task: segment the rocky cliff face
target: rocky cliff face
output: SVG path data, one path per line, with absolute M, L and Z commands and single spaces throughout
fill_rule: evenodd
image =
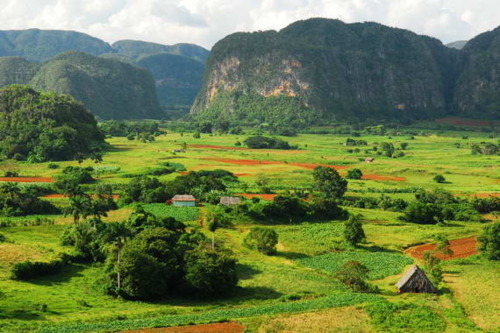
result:
M 461 59 L 461 72 L 456 85 L 454 96 L 454 101 L 459 113 L 471 117 L 475 117 L 479 116 L 485 118 L 500 119 L 500 27 L 492 31 L 480 35 L 469 41 L 462 50 Z
M 230 111 L 225 111 L 224 118 L 244 119 L 249 117 L 234 106 L 242 96 L 255 96 L 255 101 L 274 96 L 287 97 L 298 101 L 312 113 L 319 122 L 328 119 L 346 119 L 361 118 L 384 119 L 405 118 L 414 119 L 443 116 L 453 108 L 454 98 L 454 85 L 459 71 L 458 60 L 460 51 L 445 47 L 440 41 L 404 30 L 392 28 L 373 23 L 346 24 L 336 20 L 312 19 L 297 22 L 278 32 L 238 33 L 228 36 L 215 45 L 207 62 L 203 87 L 192 109 L 192 113 L 213 113 L 214 108 L 219 108 L 221 98 L 225 99 L 225 104 L 230 106 Z M 262 108 L 261 104 L 255 102 L 254 109 Z

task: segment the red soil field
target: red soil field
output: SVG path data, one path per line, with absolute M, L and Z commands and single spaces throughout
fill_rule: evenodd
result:
M 251 174 L 245 173 L 235 173 L 233 174 L 237 177 L 249 176 Z M 180 172 L 179 173 L 179 174 L 184 175 L 190 174 L 189 173 L 189 171 L 182 171 Z
M 49 182 L 47 183 L 53 182 L 53 178 L 47 177 L 0 177 L 0 182 Z
M 453 252 L 452 256 L 444 255 L 440 253 L 436 255 L 439 259 L 445 260 L 449 260 L 457 258 L 465 258 L 478 253 L 477 247 L 478 243 L 475 236 L 466 238 L 453 240 L 450 241 L 450 248 Z M 436 248 L 436 244 L 425 244 L 417 246 L 407 249 L 406 253 L 415 258 L 419 259 L 423 259 L 424 252 L 433 250 Z
M 362 179 L 369 180 L 389 181 L 407 182 L 407 179 L 403 177 L 387 176 L 383 176 L 375 174 L 367 174 L 362 176 Z
M 435 121 L 438 123 L 442 123 L 449 124 L 457 126 L 468 126 L 481 127 L 485 127 L 490 126 L 491 123 L 499 124 L 500 122 L 496 121 L 476 120 L 471 120 L 455 117 L 446 117 L 448 118 L 444 118 L 438 119 Z
M 250 199 L 256 197 L 260 198 L 264 200 L 272 201 L 277 195 L 278 194 L 253 194 L 241 193 L 239 194 L 234 194 L 237 196 L 241 196 L 245 198 Z
M 301 163 L 288 163 L 277 161 L 256 160 L 236 159 L 211 158 L 210 158 L 204 158 L 204 160 L 208 160 L 231 164 L 247 166 L 256 165 L 271 165 L 286 164 L 294 166 L 306 168 L 311 170 L 318 166 L 328 167 L 336 169 L 346 169 L 349 167 L 345 166 L 327 165 L 323 164 Z
M 234 322 L 228 322 L 224 323 L 218 323 L 197 325 L 187 326 L 182 326 L 162 328 L 156 328 L 124 331 L 124 333 L 243 333 L 245 328 L 244 326 L 238 323 Z

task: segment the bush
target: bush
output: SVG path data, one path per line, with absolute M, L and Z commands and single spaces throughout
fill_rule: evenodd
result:
M 361 223 L 360 219 L 360 215 L 351 215 L 344 225 L 345 226 L 344 233 L 344 240 L 352 246 L 356 246 L 357 244 L 366 240 L 366 236 Z
M 492 223 L 494 224 L 487 225 L 484 229 L 483 234 L 479 238 L 480 244 L 479 249 L 488 259 L 493 260 L 500 260 L 500 223 Z
M 437 183 L 445 183 L 446 181 L 445 177 L 439 174 L 437 175 L 432 179 Z
M 349 179 L 361 179 L 363 175 L 361 170 L 356 168 L 352 169 L 350 169 L 347 171 L 346 178 Z
M 371 290 L 370 285 L 365 281 L 368 277 L 369 270 L 366 266 L 358 261 L 350 261 L 343 264 L 335 274 L 334 277 L 344 284 L 349 288 L 357 292 L 366 292 Z
M 188 254 L 186 262 L 186 272 L 185 279 L 188 284 L 195 294 L 208 297 L 218 297 L 226 295 L 232 292 L 237 285 L 238 279 L 236 268 L 236 260 L 232 258 L 227 254 L 223 252 L 202 247 L 198 247 L 197 249 L 193 250 Z
M 60 257 L 54 260 L 47 262 L 37 262 L 29 261 L 19 262 L 14 265 L 11 270 L 11 274 L 10 278 L 14 280 L 19 280 L 23 281 L 28 280 L 35 279 L 43 276 L 56 274 L 60 272 L 67 263 L 68 259 L 66 255 L 61 255 Z
M 405 211 L 403 216 L 400 217 L 401 220 L 408 222 L 416 223 L 421 224 L 435 224 L 443 222 L 443 218 L 441 210 L 439 206 L 435 204 L 419 202 L 417 201 L 409 204 Z
M 291 149 L 297 149 L 297 146 L 291 146 L 289 143 L 278 138 L 273 138 L 261 136 L 254 136 L 247 138 L 244 142 L 249 148 L 254 149 L 282 149 L 286 150 Z
M 276 246 L 278 242 L 278 235 L 276 231 L 272 229 L 259 227 L 253 227 L 244 239 L 243 244 L 247 247 L 258 251 L 264 254 L 268 255 L 272 255 L 276 253 Z

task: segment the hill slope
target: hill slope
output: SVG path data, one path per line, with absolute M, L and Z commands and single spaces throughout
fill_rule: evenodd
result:
M 479 35 L 468 42 L 464 47 L 462 51 L 462 70 L 455 89 L 455 101 L 459 113 L 471 117 L 473 117 L 479 114 L 487 118 L 500 119 L 500 27 L 490 31 Z
M 499 29 L 479 36 L 467 43 L 462 51 L 444 46 L 440 41 L 405 30 L 387 27 L 376 23 L 362 23 L 346 24 L 338 20 L 320 19 L 312 19 L 294 23 L 278 32 L 236 33 L 225 38 L 215 45 L 207 62 L 204 83 L 191 112 L 207 118 L 218 118 L 255 123 L 283 121 L 288 118 L 300 123 L 323 123 L 334 120 L 379 119 L 413 119 L 436 118 L 449 114 L 456 114 L 479 118 L 498 118 L 498 99 L 500 88 L 498 83 L 499 45 Z
M 43 64 L 38 72 L 29 83 L 37 89 L 54 91 L 60 93 L 70 94 L 80 101 L 96 115 L 104 119 L 141 119 L 160 118 L 164 116 L 158 103 L 153 79 L 148 71 L 115 60 L 96 57 L 80 52 L 69 52 L 60 55 Z
M 73 31 L 49 30 L 30 29 L 28 30 L 20 30 L 0 31 L 0 57 L 9 56 L 18 56 L 23 57 L 30 61 L 40 62 L 47 60 L 60 53 L 74 50 L 84 52 L 93 55 L 98 55 L 112 51 L 111 45 L 97 38 L 81 33 Z
M 77 153 L 88 154 L 99 150 L 104 143 L 104 136 L 100 131 L 92 114 L 85 109 L 81 103 L 66 95 L 58 95 L 54 93 L 40 93 L 26 86 L 15 85 L 0 90 L 0 156 L 20 160 L 27 159 L 32 162 L 38 162 L 52 160 L 63 160 L 72 159 Z

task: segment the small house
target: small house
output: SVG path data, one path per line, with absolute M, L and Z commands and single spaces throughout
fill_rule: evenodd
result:
M 196 200 L 194 196 L 190 195 L 176 195 L 171 199 L 173 206 L 182 207 L 192 207 L 196 206 Z
M 366 159 L 365 157 L 365 162 L 368 163 L 373 163 L 375 159 L 376 158 L 371 157 L 367 157 Z
M 230 206 L 237 205 L 241 202 L 241 198 L 239 197 L 235 197 L 225 196 L 220 198 L 220 203 L 221 205 Z
M 396 284 L 399 293 L 407 292 L 416 293 L 436 293 L 437 290 L 432 283 L 428 278 L 425 273 L 417 265 L 413 265 L 403 276 Z

